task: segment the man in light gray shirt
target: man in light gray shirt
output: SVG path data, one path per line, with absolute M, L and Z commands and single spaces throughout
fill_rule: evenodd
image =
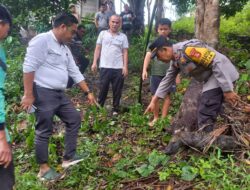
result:
M 65 96 L 64 91 L 67 85 L 69 75 L 74 81 L 86 94 L 90 103 L 95 104 L 95 99 L 84 80 L 83 76 L 76 65 L 72 55 L 69 49 L 65 44 L 71 40 L 72 36 L 76 33 L 78 20 L 73 15 L 65 13 L 63 13 L 56 16 L 52 30 L 38 35 L 31 40 L 28 46 L 23 66 L 24 95 L 21 102 L 23 109 L 27 110 L 28 112 L 35 108 L 36 123 L 35 130 L 35 152 L 37 161 L 40 166 L 40 170 L 38 174 L 38 179 L 52 181 L 62 177 L 48 165 L 48 146 L 49 138 L 52 134 L 53 128 L 53 118 L 56 114 L 62 121 L 66 123 L 65 146 L 65 154 L 64 152 L 62 167 L 66 168 L 81 161 L 83 159 L 76 155 L 76 147 L 78 131 L 81 125 L 81 118 L 79 113 L 74 107 L 71 101 Z
M 109 22 L 110 29 L 102 31 L 99 35 L 97 40 L 93 63 L 91 68 L 94 73 L 97 69 L 97 61 L 100 57 L 100 90 L 98 100 L 98 102 L 102 107 L 104 104 L 108 93 L 110 82 L 112 86 L 113 96 L 113 114 L 116 115 L 119 111 L 119 107 L 122 91 L 124 80 L 128 73 L 128 42 L 127 38 L 125 34 L 119 32 L 120 24 L 121 24 L 121 20 L 119 15 L 112 15 Z
M 100 11 L 95 14 L 95 25 L 97 29 L 98 35 L 102 30 L 106 30 L 108 29 L 109 15 L 106 11 L 107 11 L 107 5 L 105 4 L 101 4 L 99 9 Z

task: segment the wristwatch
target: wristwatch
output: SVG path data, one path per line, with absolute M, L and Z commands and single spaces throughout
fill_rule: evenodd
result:
M 87 91 L 83 93 L 85 94 L 83 95 L 87 96 L 89 94 L 93 92 L 90 90 Z

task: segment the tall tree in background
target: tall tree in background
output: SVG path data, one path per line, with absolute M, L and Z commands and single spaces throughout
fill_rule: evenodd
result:
M 195 34 L 197 38 L 203 40 L 214 47 L 218 44 L 219 38 L 220 15 L 224 15 L 227 17 L 235 15 L 236 12 L 241 10 L 244 6 L 249 0 L 239 0 L 235 1 L 229 0 L 171 0 L 169 1 L 176 5 L 178 15 L 182 15 L 189 11 L 191 7 L 196 4 Z
M 151 10 L 151 8 L 152 0 L 147 0 L 146 2 L 147 8 L 148 16 L 147 20 L 148 18 L 148 23 L 150 23 L 150 19 L 151 15 L 150 16 Z
M 132 11 L 133 11 L 135 15 L 134 24 L 134 33 L 137 34 L 143 34 L 144 30 L 144 8 L 146 0 L 128 0 L 128 2 Z
M 218 44 L 219 40 L 219 27 L 220 23 L 219 8 L 219 0 L 197 0 L 196 3 L 195 25 L 195 37 L 199 39 L 206 42 L 211 46 L 215 48 Z
M 164 10 L 163 6 L 164 8 L 164 4 L 163 0 L 158 0 L 157 3 L 157 7 L 155 17 L 155 23 L 159 23 L 158 22 L 163 16 Z

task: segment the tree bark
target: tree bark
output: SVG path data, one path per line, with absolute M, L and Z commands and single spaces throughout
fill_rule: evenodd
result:
M 130 7 L 135 15 L 134 24 L 133 22 L 134 32 L 136 34 L 143 34 L 144 30 L 144 11 L 145 1 L 147 0 L 128 0 Z
M 219 0 L 196 0 L 196 5 L 195 26 L 195 37 L 199 39 L 206 42 L 207 43 L 211 46 L 215 48 L 217 47 L 219 40 L 219 27 L 220 23 L 219 8 Z
M 150 16 L 151 10 L 150 5 L 151 7 L 152 0 L 147 0 L 146 4 L 147 4 L 148 18 L 148 24 L 150 23 L 150 19 L 151 17 L 150 18 L 151 14 Z
M 155 20 L 156 22 L 154 23 L 158 23 L 158 22 L 163 16 L 164 9 L 163 8 L 163 3 L 164 5 L 163 0 L 158 0 L 157 7 L 156 15 L 155 16 Z
M 197 119 L 197 115 L 199 100 L 201 94 L 202 88 L 202 83 L 198 82 L 197 81 L 193 79 L 187 89 L 183 98 L 180 108 L 178 112 L 175 116 L 172 122 L 171 127 L 171 133 L 176 133 L 180 131 L 195 131 L 197 128 L 197 123 L 198 123 Z

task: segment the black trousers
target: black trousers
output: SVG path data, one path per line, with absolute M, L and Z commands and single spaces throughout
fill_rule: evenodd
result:
M 66 125 L 65 142 L 65 146 L 64 159 L 67 160 L 71 159 L 75 154 L 77 141 L 78 131 L 80 127 L 81 123 L 81 118 L 79 113 L 74 107 L 71 101 L 65 95 L 63 91 L 59 90 L 54 90 L 40 87 L 35 85 L 34 88 L 34 92 L 35 100 L 34 104 L 37 108 L 35 114 L 36 118 L 35 135 L 35 150 L 37 162 L 39 164 L 43 164 L 48 162 L 48 148 L 49 138 L 52 134 L 53 128 L 53 118 L 56 114 Z
M 0 165 L 0 189 L 3 190 L 12 190 L 15 182 L 14 169 L 14 167 L 13 160 L 7 168 L 6 167 L 5 169 L 3 165 Z
M 224 99 L 223 92 L 221 88 L 215 88 L 217 89 L 212 89 L 202 93 L 201 98 L 199 105 L 198 112 L 198 127 L 201 128 L 205 127 L 204 130 L 204 131 L 208 132 L 212 131 L 218 115 L 222 109 L 222 104 Z
M 100 90 L 98 99 L 98 103 L 103 107 L 105 102 L 109 89 L 110 82 L 112 86 L 113 98 L 113 111 L 119 111 L 120 97 L 121 99 L 123 85 L 124 83 L 124 78 L 122 74 L 122 69 L 117 69 L 101 68 L 100 71 Z

